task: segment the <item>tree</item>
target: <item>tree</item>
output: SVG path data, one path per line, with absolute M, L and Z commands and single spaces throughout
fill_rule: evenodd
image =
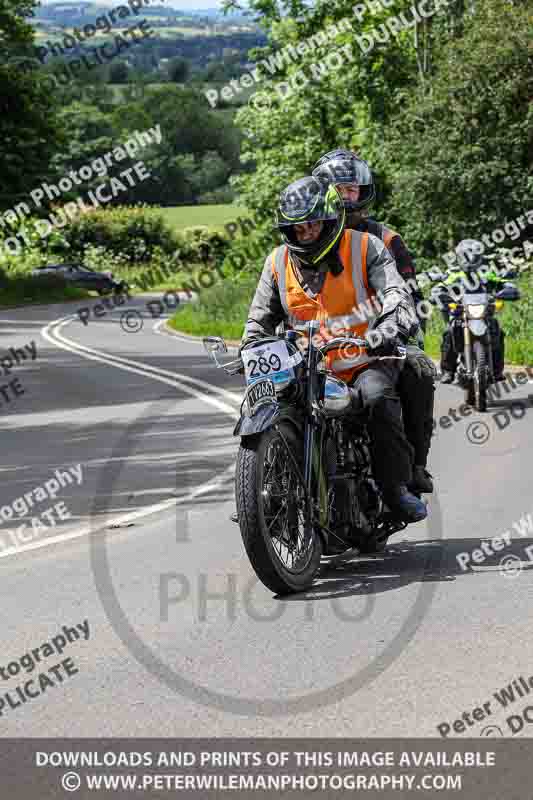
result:
M 389 205 L 391 216 L 400 220 L 406 235 L 429 255 L 436 255 L 464 236 L 479 236 L 501 226 L 507 218 L 512 220 L 530 208 L 533 195 L 533 44 L 524 16 L 525 4 L 512 4 L 503 0 L 485 0 L 468 10 L 461 36 L 446 37 L 434 53 L 434 66 L 429 87 L 422 83 L 408 99 L 384 147 L 390 165 L 391 181 L 394 186 Z
M 80 102 L 73 102 L 61 112 L 61 117 L 64 127 L 68 134 L 68 142 L 62 150 L 54 157 L 52 164 L 54 171 L 50 177 L 56 181 L 67 174 L 71 170 L 77 170 L 99 158 L 113 149 L 119 140 L 112 116 L 101 111 L 96 106 Z M 106 180 L 105 176 L 95 176 L 92 185 L 96 186 Z M 113 165 L 111 172 L 120 171 L 127 163 Z M 85 183 L 81 191 L 86 191 L 88 187 Z M 75 194 L 80 189 L 74 189 Z
M 371 165 L 378 180 L 378 200 L 373 213 L 404 232 L 411 248 L 429 257 L 448 244 L 448 239 L 497 227 L 507 214 L 517 216 L 533 195 L 532 162 L 533 82 L 531 24 L 532 0 L 463 0 L 435 9 L 429 17 L 413 27 L 412 3 L 402 0 L 352 6 L 351 0 L 314 0 L 249 0 L 248 5 L 260 15 L 260 23 L 269 33 L 269 46 L 252 51 L 251 57 L 271 64 L 273 75 L 258 86 L 260 105 L 252 101 L 238 112 L 236 121 L 243 134 L 241 161 L 244 168 L 233 181 L 242 201 L 262 222 L 251 235 L 275 243 L 269 224 L 278 194 L 290 182 L 307 173 L 321 153 L 336 147 L 349 147 L 360 153 Z
M 2 144 L 2 158 L 0 162 L 0 207 L 5 209 L 24 199 L 27 195 L 44 177 L 53 154 L 60 149 L 65 139 L 58 117 L 57 93 L 54 82 L 41 68 L 40 63 L 34 58 L 33 43 L 33 28 L 26 21 L 26 17 L 31 15 L 35 6 L 34 0 L 2 0 L 0 7 L 0 45 L 2 52 L 0 68 L 0 84 L 2 88 L 0 100 L 0 140 Z

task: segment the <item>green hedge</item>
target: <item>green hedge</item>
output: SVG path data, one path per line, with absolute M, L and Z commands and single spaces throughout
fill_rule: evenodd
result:
M 12 305 L 15 297 L 18 303 L 33 300 L 36 294 L 43 300 L 53 296 L 54 301 L 61 298 L 60 287 L 35 282 L 30 276 L 31 270 L 48 263 L 78 261 L 98 271 L 111 270 L 115 277 L 127 281 L 130 286 L 146 291 L 157 290 L 179 289 L 194 270 L 216 267 L 222 263 L 230 242 L 226 235 L 205 226 L 198 226 L 176 231 L 165 220 L 159 209 L 140 206 L 109 208 L 92 211 L 77 218 L 64 228 L 54 230 L 50 237 L 40 238 L 35 228 L 35 219 L 24 220 L 25 235 L 32 241 L 17 256 L 7 253 L 2 265 L 4 278 L 0 291 L 0 303 Z M 0 242 L 6 235 L 6 231 L 0 231 Z M 10 236 L 17 232 L 9 231 Z
M 177 246 L 176 235 L 160 214 L 154 210 L 144 207 L 118 207 L 92 211 L 81 215 L 70 223 L 64 230 L 64 236 L 71 253 L 82 256 L 87 246 L 102 247 L 115 255 L 122 255 L 129 263 L 150 262 L 156 247 L 168 255 L 175 252 Z

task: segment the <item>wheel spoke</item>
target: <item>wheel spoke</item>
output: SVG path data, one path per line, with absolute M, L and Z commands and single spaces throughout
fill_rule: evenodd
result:
M 261 492 L 264 525 L 276 556 L 287 570 L 300 571 L 309 557 L 313 536 L 307 531 L 305 494 L 284 445 L 279 438 L 275 438 L 268 445 L 264 458 L 263 478 Z

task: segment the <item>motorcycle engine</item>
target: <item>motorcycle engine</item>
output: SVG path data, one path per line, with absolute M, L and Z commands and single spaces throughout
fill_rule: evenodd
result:
M 370 476 L 370 454 L 365 441 L 357 437 L 355 440 L 344 431 L 339 431 L 337 437 L 337 456 L 334 473 L 330 474 L 332 518 L 333 525 L 347 538 L 357 541 L 370 535 L 372 531 L 371 519 L 377 515 L 381 508 L 381 499 L 375 483 Z

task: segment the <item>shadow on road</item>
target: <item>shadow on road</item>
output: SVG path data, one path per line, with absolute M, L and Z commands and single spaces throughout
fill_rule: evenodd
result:
M 533 568 L 533 538 L 511 539 L 511 545 L 487 555 L 481 548 L 482 543 L 490 545 L 492 536 L 484 539 L 469 538 L 459 539 L 409 541 L 389 544 L 384 552 L 374 556 L 355 557 L 349 560 L 323 562 L 318 579 L 310 590 L 283 598 L 289 602 L 324 600 L 361 595 L 374 595 L 396 590 L 407 585 L 430 581 L 453 581 L 459 578 L 476 579 L 489 570 L 502 578 L 502 591 L 514 577 Z M 464 553 L 470 554 L 479 549 L 483 554 L 484 560 L 476 565 L 472 559 L 463 570 L 458 555 Z M 526 550 L 531 547 L 531 558 Z M 502 559 L 507 559 L 502 566 Z

